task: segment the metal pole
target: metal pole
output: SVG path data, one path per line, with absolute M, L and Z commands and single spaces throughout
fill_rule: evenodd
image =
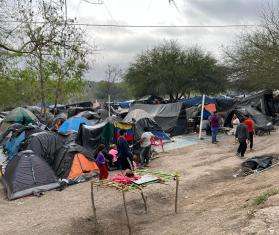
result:
M 111 112 L 110 101 L 110 95 L 108 95 L 108 102 L 109 108 L 108 106 L 109 114 L 109 118 L 111 116 Z
M 205 95 L 203 95 L 202 100 L 201 115 L 200 122 L 199 135 L 199 139 L 203 138 L 202 137 L 202 125 L 203 121 L 204 107 L 205 99 Z

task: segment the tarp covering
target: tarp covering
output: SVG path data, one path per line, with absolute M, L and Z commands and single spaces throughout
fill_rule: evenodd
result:
M 187 106 L 188 107 L 197 106 L 201 104 L 202 104 L 202 96 L 195 96 L 197 97 L 193 97 L 188 99 L 182 99 L 178 102 L 181 102 Z M 205 98 L 205 104 L 209 104 L 214 103 L 214 104 L 216 103 L 215 99 L 211 98 L 207 96 Z
M 112 123 L 106 121 L 101 123 L 100 123 L 93 126 L 82 125 L 79 130 L 77 137 L 77 143 L 81 145 L 87 149 L 93 152 L 97 149 L 98 145 L 102 143 L 107 144 L 113 139 Z
M 150 114 L 143 110 L 139 109 L 135 109 L 131 111 L 130 111 L 126 117 L 124 118 L 123 122 L 132 123 L 136 124 L 135 125 L 135 139 L 140 139 L 142 134 L 144 133 L 144 129 L 146 128 L 149 130 L 147 131 L 152 131 L 163 132 L 162 128 L 158 125 Z
M 73 133 L 77 133 L 81 124 L 90 125 L 90 123 L 86 118 L 82 117 L 72 117 L 68 119 L 60 126 L 60 128 L 58 130 L 59 133 L 64 134 Z
M 251 169 L 252 170 L 259 170 L 257 171 L 263 170 L 271 166 L 272 164 L 273 156 L 268 156 L 268 155 L 266 156 L 258 156 L 249 159 L 242 163 L 242 167 L 246 167 Z
M 72 168 L 73 160 L 74 160 L 74 156 L 79 153 L 86 157 L 87 159 L 93 163 L 94 163 L 93 153 L 88 151 L 83 147 L 79 145 L 74 143 L 70 143 L 63 146 L 59 149 L 54 160 L 53 164 L 51 164 L 52 167 L 57 177 L 62 178 L 68 178 L 69 175 Z
M 46 160 L 49 165 L 53 165 L 55 158 L 56 155 L 58 151 L 64 144 L 68 142 L 68 138 L 53 132 L 40 132 L 42 133 L 37 133 L 32 135 L 30 138 L 29 144 L 27 148 L 27 149 L 31 150 L 38 156 Z
M 9 162 L 5 170 L 5 173 L 3 177 L 3 183 L 6 190 L 8 199 L 11 200 L 32 194 L 53 189 L 59 187 L 58 180 L 50 166 L 41 158 L 39 156 L 35 155 L 33 151 L 27 150 L 19 153 Z
M 156 105 L 144 104 L 135 104 L 131 107 L 130 111 L 124 121 L 132 121 L 130 120 L 126 120 L 130 118 L 129 117 L 130 113 L 134 110 L 138 109 L 143 110 L 149 114 L 149 117 L 153 118 L 158 125 L 163 129 L 163 131 L 167 132 L 173 135 L 182 134 L 186 131 L 186 120 L 187 122 L 185 106 L 180 102 L 176 102 L 178 103 L 160 104 Z
M 224 125 L 226 127 L 232 127 L 232 126 L 231 122 L 234 114 L 240 119 L 246 118 L 245 117 L 245 115 L 249 114 L 254 121 L 256 127 L 263 127 L 267 126 L 270 122 L 270 120 L 268 120 L 267 116 L 266 116 L 260 112 L 250 106 L 246 106 L 242 107 L 239 107 L 229 111 L 226 115 Z
M 24 125 L 28 125 L 30 123 L 34 123 L 38 122 L 38 120 L 36 116 L 30 111 L 24 108 L 20 107 L 18 107 L 9 112 L 7 116 L 3 119 L 3 122 L 15 123 L 19 123 Z

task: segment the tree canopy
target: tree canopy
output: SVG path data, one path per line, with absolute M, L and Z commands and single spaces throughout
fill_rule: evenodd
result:
M 226 80 L 224 68 L 218 65 L 216 59 L 211 55 L 196 47 L 185 49 L 173 41 L 170 41 L 148 50 L 137 56 L 135 62 L 130 65 L 125 76 L 125 80 L 129 85 L 134 95 L 138 97 L 150 94 L 157 95 L 169 95 L 170 100 L 175 100 L 188 95 L 192 92 L 207 94 L 215 94 L 224 90 L 226 86 Z
M 240 36 L 232 48 L 229 48 L 226 52 L 227 65 L 230 67 L 232 72 L 231 79 L 233 86 L 241 90 L 246 90 L 251 91 L 263 89 L 279 89 L 279 78 L 278 80 L 279 65 L 279 11 L 267 6 L 262 14 L 262 20 L 261 27 L 251 33 L 245 33 Z

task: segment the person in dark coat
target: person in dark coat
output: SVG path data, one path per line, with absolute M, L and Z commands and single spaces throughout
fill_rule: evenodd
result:
M 249 138 L 249 135 L 247 127 L 244 122 L 245 122 L 245 119 L 241 119 L 240 122 L 240 123 L 237 127 L 235 134 L 235 138 L 238 139 L 239 143 L 239 146 L 237 152 L 237 156 L 239 156 L 244 157 L 245 151 L 246 153 L 247 146 L 247 142 Z
M 122 170 L 126 170 L 128 169 L 133 170 L 132 159 L 132 154 L 129 147 L 127 140 L 125 138 L 125 132 L 124 130 L 120 130 L 120 136 L 117 141 L 117 147 L 119 162 L 120 165 Z

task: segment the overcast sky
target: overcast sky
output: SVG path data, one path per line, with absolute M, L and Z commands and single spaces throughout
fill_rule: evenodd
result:
M 69 18 L 77 18 L 78 23 L 105 24 L 153 25 L 217 25 L 240 24 L 254 24 L 259 22 L 259 13 L 267 0 L 176 0 L 175 3 L 169 3 L 169 0 L 103 0 L 103 4 L 97 5 L 90 4 L 85 1 L 96 2 L 99 0 L 68 0 L 68 10 Z M 230 45 L 234 41 L 235 35 L 239 34 L 244 30 L 252 30 L 249 28 L 176 28 L 155 28 L 106 28 L 86 27 L 88 40 L 97 45 L 98 51 L 93 55 L 94 63 L 93 70 L 85 77 L 96 81 L 104 78 L 104 72 L 107 64 L 113 64 L 118 65 L 125 69 L 134 59 L 136 55 L 146 49 L 158 44 L 164 40 L 172 39 L 177 41 L 185 47 L 189 46 L 198 45 L 210 52 L 219 58 L 222 58 L 222 48 Z

